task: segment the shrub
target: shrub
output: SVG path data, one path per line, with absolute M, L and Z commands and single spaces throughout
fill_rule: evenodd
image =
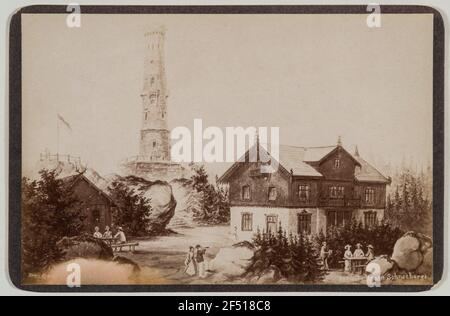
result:
M 137 237 L 145 236 L 148 234 L 147 229 L 149 222 L 148 216 L 150 215 L 152 210 L 150 205 L 150 201 L 141 194 L 137 194 L 125 184 L 119 181 L 114 181 L 109 188 L 109 191 L 113 200 L 114 200 L 118 207 L 113 210 L 113 221 L 116 226 L 121 226 L 124 230 L 125 234 Z
M 285 232 L 280 229 L 276 234 L 266 233 L 258 231 L 253 240 L 256 250 L 250 264 L 246 270 L 245 276 L 261 276 L 270 270 L 274 270 L 279 273 L 278 278 L 283 278 L 289 281 L 298 282 L 313 282 L 321 279 L 324 273 L 318 263 L 318 252 L 310 238 L 305 236 L 295 236 L 291 235 L 287 236 Z

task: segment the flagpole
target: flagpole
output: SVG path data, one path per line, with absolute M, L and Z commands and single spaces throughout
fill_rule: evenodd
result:
M 56 152 L 57 162 L 59 162 L 59 118 L 57 115 L 57 146 L 56 150 L 57 148 Z

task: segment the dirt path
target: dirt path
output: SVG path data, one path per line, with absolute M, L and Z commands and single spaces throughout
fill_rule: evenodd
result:
M 199 244 L 204 247 L 208 247 L 206 255 L 207 261 L 213 259 L 221 247 L 232 245 L 233 241 L 229 232 L 229 226 L 209 226 L 205 227 L 183 228 L 176 230 L 177 234 L 158 237 L 147 240 L 140 240 L 136 253 L 130 253 L 124 252 L 118 254 L 134 261 L 142 267 L 150 267 L 157 270 L 161 276 L 170 282 L 177 283 L 194 283 L 198 280 L 194 277 L 190 277 L 184 274 L 184 262 L 190 246 L 195 246 Z

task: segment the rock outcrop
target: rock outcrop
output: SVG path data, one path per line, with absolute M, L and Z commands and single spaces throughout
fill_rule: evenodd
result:
M 371 263 L 377 264 L 380 269 L 379 273 L 382 275 L 405 272 L 408 273 L 414 273 L 424 275 L 431 275 L 432 271 L 432 239 L 420 233 L 412 232 L 408 232 L 398 239 L 394 246 L 393 252 L 390 257 L 387 255 L 375 258 Z M 372 273 L 374 271 L 367 271 L 368 273 Z M 371 269 L 370 264 L 367 269 Z
M 162 181 L 149 181 L 138 177 L 132 176 L 122 177 L 118 176 L 113 179 L 124 183 L 131 188 L 138 194 L 142 194 L 145 198 L 149 199 L 152 211 L 149 217 L 149 226 L 147 229 L 150 234 L 154 235 L 158 235 L 167 233 L 167 226 L 173 217 L 174 216 L 177 203 L 173 195 L 172 188 L 169 183 Z
M 396 263 L 399 268 L 408 272 L 412 272 L 418 270 L 425 262 L 425 257 L 432 259 L 430 255 L 432 252 L 432 242 L 431 238 L 419 233 L 412 232 L 408 232 L 399 239 L 398 239 L 394 247 L 393 253 L 391 259 L 396 262 Z

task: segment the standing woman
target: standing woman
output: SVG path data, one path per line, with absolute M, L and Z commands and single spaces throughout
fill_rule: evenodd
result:
M 351 247 L 350 245 L 346 245 L 345 247 L 344 260 L 344 271 L 347 272 L 351 272 L 351 259 L 353 256 L 352 252 L 351 251 Z
M 192 276 L 196 275 L 197 271 L 196 263 L 195 260 L 195 256 L 194 247 L 190 246 L 185 261 L 185 268 L 184 272 L 190 276 Z

